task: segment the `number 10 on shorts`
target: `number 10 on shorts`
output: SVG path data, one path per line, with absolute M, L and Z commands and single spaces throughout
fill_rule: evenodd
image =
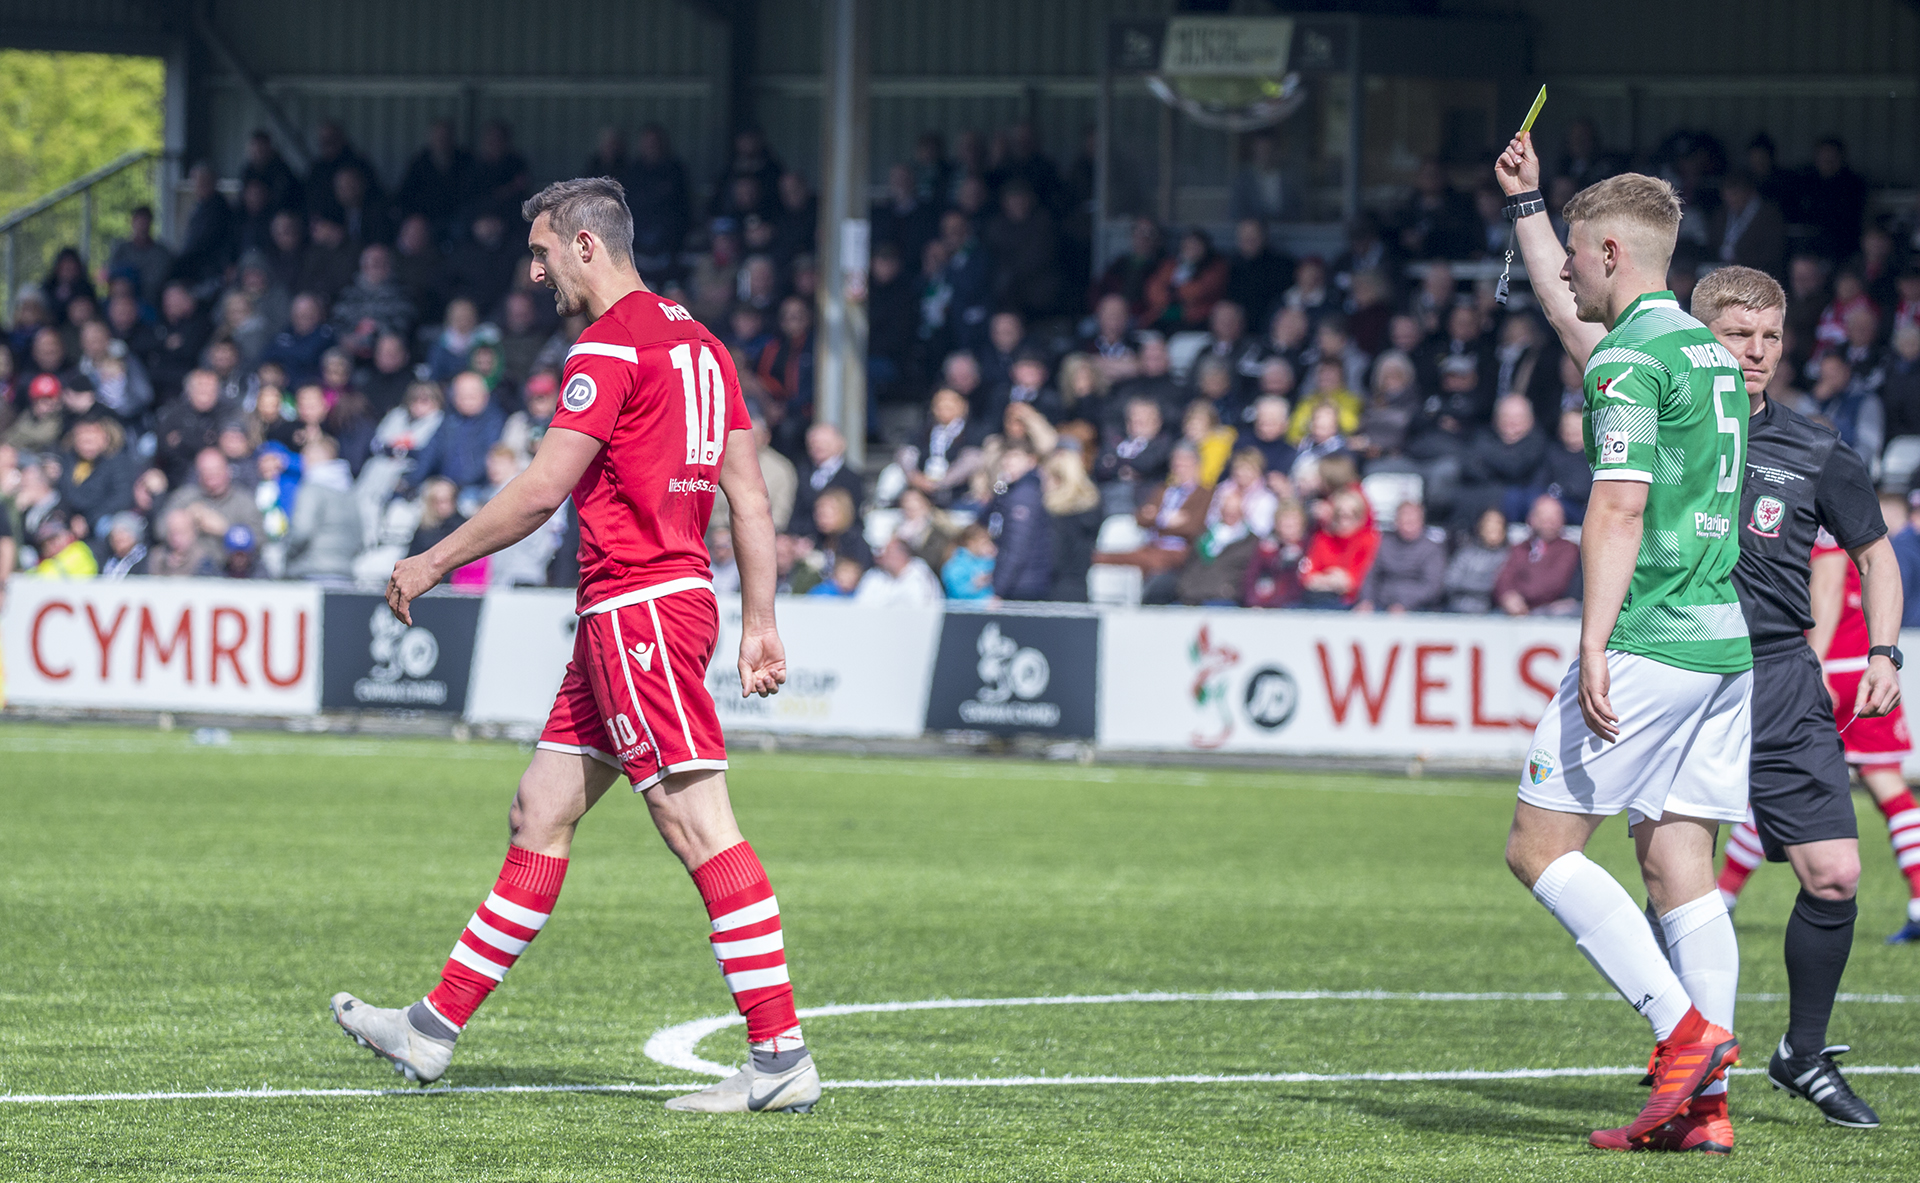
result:
M 724 448 L 726 404 L 723 373 L 711 350 L 705 345 L 700 346 L 697 372 L 691 343 L 683 343 L 670 349 L 667 356 L 680 375 L 683 387 L 686 427 L 686 464 L 691 465 L 718 465 Z
M 622 750 L 629 749 L 638 743 L 638 736 L 631 720 L 624 714 L 618 714 L 606 720 L 607 730 Z

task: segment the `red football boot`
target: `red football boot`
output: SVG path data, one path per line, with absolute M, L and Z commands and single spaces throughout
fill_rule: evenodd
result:
M 1732 1154 L 1734 1141 L 1734 1131 L 1728 1113 L 1725 1093 L 1713 1096 L 1697 1098 L 1686 1115 L 1675 1118 L 1637 1139 L 1628 1138 L 1628 1127 L 1592 1132 L 1589 1143 L 1598 1149 L 1623 1151 L 1690 1152 L 1718 1155 Z
M 1713 1081 L 1724 1078 L 1726 1070 L 1738 1063 L 1738 1041 L 1731 1032 L 1707 1022 L 1696 1009 L 1691 1009 L 1669 1038 L 1658 1043 L 1648 1073 L 1653 1077 L 1651 1097 L 1636 1120 L 1624 1129 L 1624 1137 L 1635 1142 L 1677 1117 L 1686 1115 L 1694 1099 Z

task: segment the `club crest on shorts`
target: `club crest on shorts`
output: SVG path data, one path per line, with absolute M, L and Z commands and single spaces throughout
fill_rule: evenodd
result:
M 583 373 L 574 376 L 567 384 L 562 394 L 561 402 L 568 411 L 583 412 L 591 406 L 597 395 L 597 387 L 591 376 Z
M 1527 765 L 1527 775 L 1533 785 L 1538 786 L 1551 776 L 1555 768 L 1555 764 L 1552 754 L 1544 749 L 1536 748 L 1529 755 Z
M 1780 526 L 1785 516 L 1786 506 L 1782 500 L 1771 496 L 1762 496 L 1755 503 L 1748 526 L 1750 531 L 1761 537 L 1770 538 L 1778 537 Z

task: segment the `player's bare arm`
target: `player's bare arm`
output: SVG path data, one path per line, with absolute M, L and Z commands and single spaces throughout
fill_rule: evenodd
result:
M 1620 720 L 1609 702 L 1609 674 L 1605 651 L 1629 592 L 1641 546 L 1648 485 L 1634 480 L 1607 480 L 1594 483 L 1582 534 L 1581 546 L 1584 575 L 1584 599 L 1580 648 L 1580 708 L 1589 728 L 1610 742 L 1619 737 Z
M 751 430 L 736 430 L 729 433 L 719 480 L 730 507 L 735 554 L 741 580 L 742 632 L 739 665 L 743 697 L 773 695 L 786 680 L 786 665 L 783 646 L 778 636 L 774 608 L 776 585 L 775 532 L 770 513 L 770 505 Z
M 1842 612 L 1845 583 L 1845 559 L 1839 554 L 1829 551 L 1814 554 L 1810 561 L 1809 588 L 1811 613 L 1815 623 L 1806 635 L 1815 656 L 1824 660 L 1836 632 Z
M 1867 620 L 1870 644 L 1875 647 L 1897 645 L 1904 606 L 1904 591 L 1896 557 L 1889 539 L 1883 536 L 1873 542 L 1847 552 L 1860 574 L 1863 611 Z M 1867 669 L 1860 682 L 1853 707 L 1855 717 L 1873 718 L 1888 715 L 1901 700 L 1898 670 L 1887 655 L 1870 655 Z
M 1570 286 L 1562 275 L 1567 253 L 1554 232 L 1549 215 L 1543 211 L 1515 220 L 1515 234 L 1536 300 L 1568 353 L 1582 368 L 1606 330 L 1605 326 L 1579 320 Z M 1496 178 L 1504 194 L 1510 197 L 1540 189 L 1540 164 L 1531 139 L 1530 131 L 1514 138 L 1495 163 Z
M 454 570 L 524 539 L 545 523 L 569 496 L 604 444 L 591 436 L 564 428 L 551 428 L 543 438 L 531 465 L 455 532 L 423 554 L 399 561 L 390 578 L 385 598 L 396 617 L 411 625 L 410 602 L 438 584 Z

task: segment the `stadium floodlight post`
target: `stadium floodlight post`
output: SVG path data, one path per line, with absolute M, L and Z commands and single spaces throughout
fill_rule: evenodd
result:
M 837 424 L 845 434 L 849 458 L 858 464 L 865 460 L 868 320 L 865 306 L 869 241 L 868 206 L 869 109 L 868 92 L 869 0 L 827 0 L 822 6 L 824 29 L 822 129 L 822 190 L 819 204 L 818 305 L 820 331 L 817 338 L 815 420 Z

